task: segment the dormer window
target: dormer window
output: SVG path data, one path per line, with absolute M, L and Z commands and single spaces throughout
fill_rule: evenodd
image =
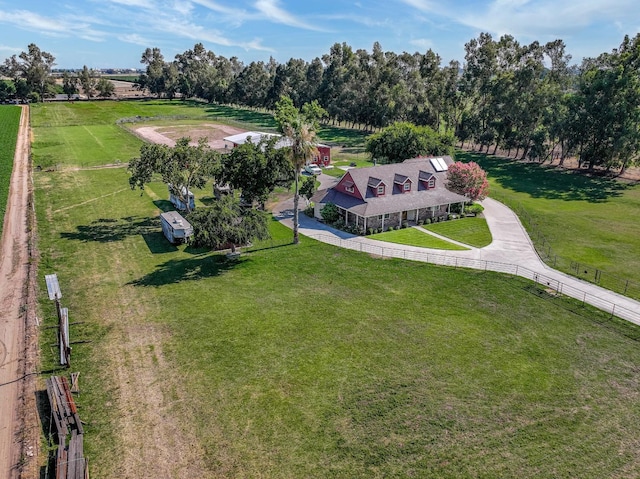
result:
M 411 184 L 409 182 L 405 182 L 403 186 L 403 191 L 406 192 L 411 190 Z
M 349 193 L 354 193 L 355 191 L 354 183 L 351 181 L 346 181 L 343 183 L 345 191 Z
M 380 196 L 385 194 L 385 186 L 383 185 L 381 185 L 377 187 L 377 195 Z
M 428 180 L 428 188 L 435 188 L 435 179 L 436 178 L 432 177 Z

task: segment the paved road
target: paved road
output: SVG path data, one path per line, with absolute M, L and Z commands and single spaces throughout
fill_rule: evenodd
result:
M 548 267 L 539 257 L 527 233 L 516 214 L 503 204 L 493 199 L 488 198 L 481 203 L 485 208 L 484 213 L 494 241 L 488 246 L 483 248 L 474 248 L 464 251 L 443 251 L 384 242 L 350 234 L 334 229 L 303 214 L 300 215 L 300 233 L 327 243 L 336 244 L 342 247 L 365 251 L 380 251 L 385 255 L 407 258 L 431 263 L 457 265 L 479 269 L 486 269 L 511 273 L 548 284 L 550 288 L 590 304 L 609 313 L 613 313 L 622 318 L 640 325 L 640 302 L 631 299 Z M 285 225 L 292 228 L 293 200 L 287 200 L 274 207 L 274 215 Z M 324 174 L 319 176 L 322 188 L 330 187 L 338 181 L 334 178 Z

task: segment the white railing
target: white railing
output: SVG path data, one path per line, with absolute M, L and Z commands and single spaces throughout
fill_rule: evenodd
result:
M 335 236 L 321 233 L 309 235 L 307 237 L 326 243 L 344 248 L 363 252 L 387 258 L 397 258 L 416 261 L 457 268 L 467 268 L 505 273 L 525 278 L 546 286 L 550 290 L 573 298 L 595 307 L 609 314 L 634 323 L 640 326 L 640 310 L 633 310 L 558 280 L 547 275 L 522 266 L 498 262 L 464 258 L 435 253 L 409 250 L 373 244 L 355 239 L 344 240 Z

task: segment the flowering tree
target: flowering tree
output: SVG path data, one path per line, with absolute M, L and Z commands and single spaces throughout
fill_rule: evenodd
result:
M 468 197 L 471 201 L 482 200 L 489 194 L 489 185 L 487 180 L 485 171 L 475 162 L 464 163 L 460 162 L 456 162 L 448 167 L 447 184 L 447 188 L 450 190 Z

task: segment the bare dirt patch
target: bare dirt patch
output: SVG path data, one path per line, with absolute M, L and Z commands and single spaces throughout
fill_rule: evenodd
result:
M 206 138 L 207 142 L 212 149 L 217 150 L 225 150 L 225 143 L 223 138 L 232 135 L 248 131 L 226 125 L 209 123 L 204 123 L 197 125 L 146 126 L 137 127 L 133 129 L 135 134 L 145 140 L 153 143 L 174 146 L 178 138 L 187 137 L 191 138 L 191 143 L 195 145 L 202 138 Z
M 34 330 L 29 320 L 34 318 L 30 282 L 29 227 L 31 191 L 29 163 L 29 108 L 23 106 L 15 155 L 0 251 L 0 306 L 2 313 L 0 320 L 0 343 L 2 351 L 0 367 L 0 478 L 36 477 L 37 465 L 33 459 L 37 453 L 38 429 L 35 407 L 35 382 L 32 374 L 35 362 L 35 354 L 31 347 L 38 342 L 34 335 Z

